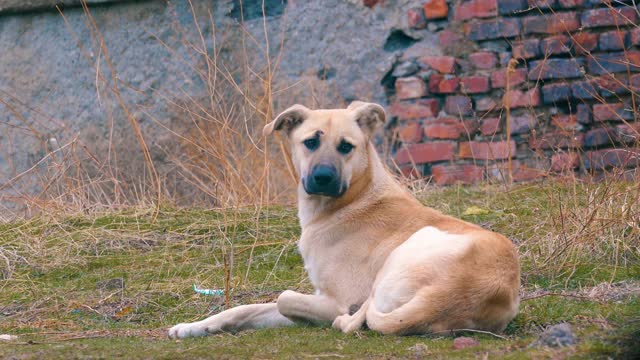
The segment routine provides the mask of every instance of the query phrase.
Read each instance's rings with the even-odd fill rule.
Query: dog
[[[283,292],[274,303],[243,305],[219,313],[201,321],[176,325],[169,330],[169,337],[180,338],[249,329],[291,326],[297,323],[329,324],[347,334],[365,326],[380,333],[401,335],[432,333],[461,329],[501,332],[516,315],[519,304],[520,269],[517,250],[506,237],[424,206],[400,184],[380,159],[371,141],[373,135],[386,121],[385,112],[381,105],[356,101],[344,109],[328,109],[312,110],[300,105],[291,106],[263,128],[265,137],[276,131],[284,132],[289,143],[292,163],[299,177],[298,192],[298,215],[302,230],[298,245],[307,273],[316,291],[312,296],[288,290]]]

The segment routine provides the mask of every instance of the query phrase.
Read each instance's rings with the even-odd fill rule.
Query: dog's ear
[[[386,120],[385,112],[383,107],[377,104],[358,101],[354,101],[349,105],[347,109],[352,111],[354,118],[362,130],[367,136],[371,136],[379,127],[385,124]]]
[[[287,109],[281,113],[271,122],[266,125],[263,129],[263,135],[266,136],[271,134],[275,131],[285,129],[288,134],[298,125],[304,121],[308,117],[310,110],[306,107],[302,105],[296,104]]]

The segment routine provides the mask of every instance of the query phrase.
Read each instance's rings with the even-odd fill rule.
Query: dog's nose
[[[304,183],[306,192],[310,194],[330,196],[335,197],[340,196],[346,187],[341,185],[340,177],[336,168],[331,165],[318,165],[314,167]]]
[[[336,176],[336,172],[334,168],[327,166],[320,165],[322,166],[317,166],[314,170],[313,174],[312,174],[314,182],[319,186],[325,186],[329,184],[334,180]]]

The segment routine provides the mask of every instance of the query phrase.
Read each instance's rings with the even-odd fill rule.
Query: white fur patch
[[[375,291],[375,305],[378,311],[385,313],[390,312],[410,300],[418,289],[414,288],[413,284],[427,285],[433,282],[435,278],[446,273],[448,265],[455,257],[464,253],[471,241],[470,237],[463,235],[451,234],[429,226],[421,229],[411,236],[391,253],[379,275]]]

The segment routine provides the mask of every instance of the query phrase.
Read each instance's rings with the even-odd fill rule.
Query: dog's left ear
[[[347,109],[352,111],[354,118],[364,133],[368,136],[373,135],[378,128],[385,124],[386,120],[385,112],[383,107],[374,103],[367,103],[359,101],[354,101],[349,105]]]
[[[263,129],[263,135],[267,136],[271,134],[275,131],[285,129],[288,135],[296,126],[300,124],[308,117],[310,110],[306,107],[302,105],[296,104],[287,109],[280,114],[271,122],[266,125]]]

